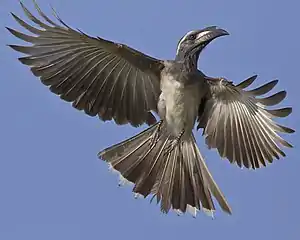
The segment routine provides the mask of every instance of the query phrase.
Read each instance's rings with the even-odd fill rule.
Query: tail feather
[[[188,160],[187,161],[189,172],[189,176],[191,177],[191,181],[194,193],[195,201],[196,205],[200,201],[198,200],[199,198],[203,208],[211,210],[215,210],[215,209],[210,192],[208,186],[205,181],[201,168],[200,169],[199,164],[195,149],[196,148],[198,148],[192,138],[191,137],[190,142],[185,142],[185,150],[183,153],[187,155],[183,157]]]
[[[199,149],[196,144],[196,140],[195,139],[193,135],[194,147],[196,153],[197,159],[201,160],[200,161],[196,161],[199,165],[199,170],[200,168],[203,175],[203,179],[205,179],[206,185],[209,186],[209,190],[216,199],[218,202],[223,211],[224,211],[230,214],[232,213],[232,211],[224,195],[213,178],[205,163],[204,159],[201,154]]]
[[[154,124],[153,126],[147,129],[133,137],[117,144],[104,150],[98,154],[99,157],[106,161],[111,165],[113,169],[119,171],[124,178],[133,183],[135,183],[145,167],[145,164],[147,164],[143,155],[147,154],[150,139],[155,129],[156,129]]]
[[[165,148],[168,142],[166,138],[165,141],[159,141],[151,153],[149,153],[147,161],[148,161],[148,168],[144,170],[139,180],[136,184],[133,190],[134,192],[138,192],[145,196],[149,195],[153,190],[154,186],[159,178],[159,174],[161,173],[160,169],[161,169],[165,162],[164,148]]]
[[[231,210],[225,198],[210,174],[207,168],[203,158],[197,146],[193,135],[188,139],[180,141],[170,153],[167,148],[172,141],[164,124],[161,126],[157,123],[142,132],[131,138],[104,150],[98,154],[100,158],[107,162],[126,179],[134,184],[133,192],[143,195],[145,197],[152,193],[156,197],[157,203],[161,202],[161,211],[167,213],[171,208],[180,212],[190,211],[194,216],[197,210],[203,209],[211,213],[216,209],[212,199],[212,195],[216,198],[222,209],[226,212],[231,213]],[[153,144],[153,139],[155,134],[159,134],[156,143]],[[160,131],[156,132],[159,126]]]

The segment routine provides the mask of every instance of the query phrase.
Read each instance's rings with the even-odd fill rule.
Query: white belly
[[[165,120],[170,131],[174,136],[179,136],[180,132],[184,130],[186,135],[190,136],[198,113],[198,109],[200,102],[200,97],[198,85],[190,85],[186,87],[182,83],[175,81],[171,76],[167,78],[162,79],[161,86],[162,93],[161,93],[158,105],[159,113],[160,117]]]

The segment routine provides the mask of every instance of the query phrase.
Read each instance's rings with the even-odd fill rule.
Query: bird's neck
[[[184,66],[189,70],[197,70],[197,64],[199,57],[199,53],[189,54],[185,54],[181,53],[177,55],[175,60],[178,61],[183,62]]]

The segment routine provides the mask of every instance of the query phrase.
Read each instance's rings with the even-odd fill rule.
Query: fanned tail
[[[157,203],[161,202],[161,211],[167,213],[171,208],[182,213],[189,211],[195,216],[197,211],[202,209],[207,213],[212,214],[215,208],[212,198],[214,196],[223,210],[228,213],[232,212],[225,198],[212,177],[197,146],[193,135],[186,140],[182,140],[169,152],[168,147],[173,141],[168,132],[164,124],[157,123],[135,136],[106,149],[102,151],[98,154],[99,157],[110,164],[112,168],[120,173],[123,178],[134,184],[133,192],[140,194],[146,197],[150,194],[156,195]]]

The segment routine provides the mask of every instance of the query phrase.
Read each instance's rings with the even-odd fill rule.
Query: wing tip
[[[5,45],[11,48],[16,51],[20,51],[18,49],[20,46],[12,44],[9,44]]]
[[[250,77],[249,77],[245,80],[236,85],[236,87],[241,88],[239,89],[244,89],[248,87],[257,79],[258,75],[257,74],[252,76]]]
[[[271,81],[270,82],[270,83],[274,83],[276,85],[279,81],[279,79],[275,79]]]
[[[18,20],[19,19],[20,19],[15,13],[11,12],[10,13],[14,19]]]

